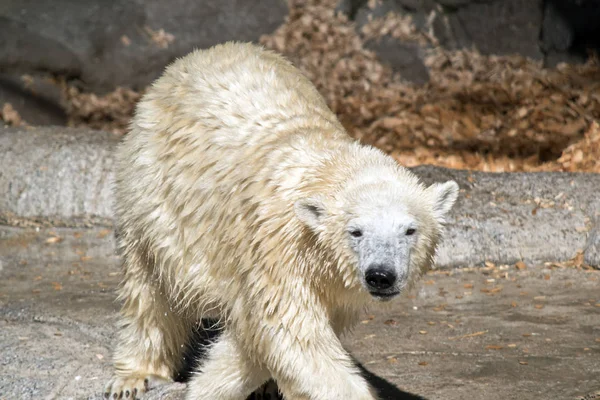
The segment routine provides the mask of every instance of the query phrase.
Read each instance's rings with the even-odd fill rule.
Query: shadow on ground
[[[359,364],[358,365],[368,382],[377,390],[380,400],[426,400],[425,398],[411,393],[406,392],[401,390],[391,383],[383,378],[380,377],[367,370],[363,365]]]
[[[184,383],[188,381],[196,364],[196,360],[201,360],[205,355],[207,346],[217,339],[220,333],[220,329],[215,327],[217,321],[207,320],[203,320],[201,325],[197,327],[194,333],[193,338],[184,355],[185,364],[175,380]],[[366,369],[363,365],[356,361],[357,365],[361,371],[362,374],[377,392],[380,400],[426,400],[425,398],[414,394],[403,391],[387,380],[378,376]],[[254,396],[250,396],[247,400],[254,400]],[[281,396],[279,399],[284,400]]]

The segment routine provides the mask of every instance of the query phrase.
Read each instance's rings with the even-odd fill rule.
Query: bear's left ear
[[[434,217],[441,223],[445,223],[446,214],[450,211],[458,196],[459,187],[455,181],[448,181],[444,183],[436,183],[430,186],[428,189],[433,195],[433,209]]]
[[[324,204],[320,199],[313,197],[308,197],[296,201],[294,205],[295,212],[300,221],[315,232],[321,224],[322,219],[326,216],[326,210]]]

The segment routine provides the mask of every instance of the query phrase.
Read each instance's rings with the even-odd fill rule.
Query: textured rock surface
[[[402,79],[419,85],[428,83],[430,75],[428,70],[424,63],[427,48],[415,43],[402,42],[388,36],[384,36],[378,40],[371,40],[366,42],[366,46],[377,53],[380,60],[385,63],[389,64],[396,72],[400,73]]]
[[[248,2],[232,0],[204,0],[200,1],[176,0],[166,2],[158,0],[58,0],[49,2],[37,0],[6,0],[0,6],[0,37],[8,38],[0,48],[0,71],[11,71],[20,74],[30,72],[54,73],[81,80],[87,88],[96,91],[110,90],[119,85],[142,88],[156,78],[170,61],[196,48],[205,48],[227,40],[257,41],[261,34],[272,32],[283,22],[288,10],[285,0],[263,0]]]
[[[112,217],[112,186],[113,150],[119,137],[106,132],[58,127],[36,128],[0,128],[0,203],[0,220],[5,222],[13,217],[35,220],[38,218],[58,224],[62,222],[72,224],[98,223],[109,224]]]
[[[517,173],[497,174],[463,171],[425,166],[416,168],[415,172],[428,183],[454,178],[461,186],[461,194],[449,222],[447,238],[441,246],[438,261],[440,267],[481,264],[485,261],[512,263],[522,260],[528,263],[570,260],[580,251],[584,251],[587,262],[595,266],[600,265],[600,241],[597,234],[600,209],[600,199],[597,194],[600,183],[600,175],[579,173]],[[0,221],[14,225],[26,225],[32,222],[44,222],[55,225],[75,226],[95,223],[110,226],[112,222],[113,199],[112,186],[113,149],[119,138],[108,133],[64,128],[42,128],[22,129],[0,129],[0,209]]]
[[[597,221],[600,214],[600,199],[597,194],[597,189],[600,185],[600,175],[580,173],[512,173],[494,174],[478,172],[470,172],[429,167],[419,167],[413,170],[426,181],[453,179],[459,183],[461,194],[447,232],[447,236],[439,252],[438,263],[442,266],[455,266],[486,261],[512,263],[522,260],[526,263],[565,260],[575,257],[578,251],[585,251],[586,260],[596,267],[600,265]]]
[[[600,31],[597,21],[600,16],[600,4],[591,0],[450,0],[383,0],[371,3],[365,0],[340,0],[337,9],[355,20],[359,29],[372,19],[382,17],[391,12],[401,15],[410,15],[417,27],[433,34],[441,46],[447,49],[474,48],[486,55],[503,55],[518,54],[537,60],[543,60],[548,65],[552,66],[559,62],[583,62],[586,58],[586,48],[600,49]],[[428,75],[423,61],[424,47],[416,50],[417,45],[407,47],[408,43],[385,36],[382,43],[371,41],[366,44],[405,79],[419,84],[427,81]]]
[[[544,5],[544,13],[543,26],[541,38],[542,48],[545,54],[546,65],[552,65],[563,61],[570,62],[584,60],[588,55],[588,49],[600,51],[600,26],[597,22],[600,18],[600,3],[594,0],[545,0]]]
[[[18,112],[23,120],[30,125],[66,125],[67,119],[64,109],[61,106],[61,95],[60,88],[44,79],[36,79],[28,76],[22,77],[18,77],[14,75],[0,75],[0,107],[6,103],[10,103],[14,109]]]
[[[444,28],[437,33],[443,46],[453,48],[468,48],[473,46],[484,54],[520,54],[535,59],[541,59],[543,55],[539,47],[539,38],[542,21],[542,0],[499,0],[498,1],[472,2],[458,6],[453,10],[446,13]]]
[[[429,274],[409,294],[385,307],[371,310],[354,332],[343,339],[347,349],[372,373],[370,380],[386,400],[412,400],[425,399],[462,400],[469,398],[499,400],[516,398],[562,400],[600,390],[600,272],[569,269],[550,270],[531,266],[525,270],[507,269],[500,278],[487,271],[454,270],[448,274]],[[44,398],[101,400],[102,390],[111,373],[110,356],[114,341],[117,308],[115,290],[119,277],[112,232],[104,228],[82,229],[55,228],[42,230],[0,227],[0,398],[26,400]],[[183,385],[175,384],[149,393],[148,399],[183,399]]]

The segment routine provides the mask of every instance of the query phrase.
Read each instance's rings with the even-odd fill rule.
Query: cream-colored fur
[[[230,43],[195,52],[171,64],[140,101],[130,131],[117,151],[117,224],[125,275],[119,298],[124,301],[118,343],[114,356],[116,372],[106,391],[110,394],[144,391],[144,380],[170,379],[181,364],[181,354],[193,326],[201,317],[219,317],[225,332],[212,347],[189,384],[188,399],[243,400],[272,376],[287,400],[371,400],[376,398],[340,343],[339,335],[354,324],[360,312],[373,300],[361,282],[352,251],[347,244],[346,224],[349,217],[368,207],[370,186],[393,193],[420,223],[419,238],[411,254],[411,282],[430,266],[443,223],[442,211],[436,218],[437,191],[420,185],[416,177],[379,150],[356,143],[348,135],[312,84],[284,58],[252,44]],[[321,225],[309,227],[293,205],[306,198],[314,198],[328,212]]]

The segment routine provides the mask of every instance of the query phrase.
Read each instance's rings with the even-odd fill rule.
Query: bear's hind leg
[[[155,385],[171,381],[182,363],[182,354],[186,345],[191,329],[189,322],[183,317],[170,309],[168,300],[163,292],[150,283],[150,279],[141,278],[142,274],[137,274],[129,268],[120,296],[125,300],[121,312],[120,328],[117,345],[113,357],[115,374],[104,390],[105,398],[136,398]]]
[[[209,349],[206,358],[198,368],[188,384],[187,400],[208,399],[231,400],[244,400],[270,378],[269,372],[264,368],[255,364],[243,354],[229,332],[225,331]]]

